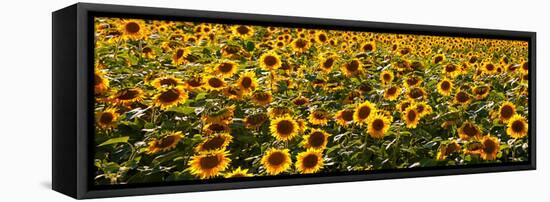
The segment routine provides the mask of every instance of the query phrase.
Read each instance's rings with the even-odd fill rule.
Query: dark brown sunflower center
[[[169,78],[165,78],[163,79],[162,79],[158,82],[162,85],[172,86],[176,86],[178,83],[175,79]]]
[[[406,81],[408,85],[413,86],[417,84],[420,80],[418,78],[414,77],[411,77],[406,80]]]
[[[315,167],[317,164],[319,160],[318,157],[314,154],[309,154],[303,158],[303,160],[302,165],[306,168],[310,169]]]
[[[268,157],[268,161],[270,165],[277,166],[283,164],[285,161],[285,154],[284,154],[281,152],[274,152]]]
[[[417,104],[416,109],[418,113],[422,113],[425,109],[425,106],[423,105],[418,105]]]
[[[217,78],[210,78],[208,81],[208,83],[211,87],[218,88],[222,86],[223,86],[223,81]]]
[[[217,136],[213,138],[206,141],[202,146],[203,149],[206,150],[212,150],[221,149],[224,143],[225,143],[225,139],[224,138],[220,136]]]
[[[402,111],[405,111],[410,105],[410,103],[406,102],[404,104],[403,102],[400,106],[400,110]]]
[[[458,94],[457,92],[456,98],[458,102],[463,103],[468,101],[469,99],[469,95],[467,93],[463,92],[459,92]]]
[[[315,111],[313,114],[314,118],[319,119],[325,119],[327,116],[326,112],[322,111]]]
[[[278,122],[276,126],[277,132],[283,136],[287,136],[291,134],[294,130],[294,126],[292,122],[289,120],[280,120],[282,121]]]
[[[224,125],[216,123],[212,123],[214,124],[209,125],[208,129],[214,132],[221,132],[225,130],[226,129]]]
[[[254,98],[258,101],[265,101],[269,100],[270,97],[269,94],[261,92],[256,93],[254,94]]]
[[[135,98],[141,93],[137,90],[133,89],[127,89],[118,94],[117,99],[122,100],[130,100]]]
[[[238,26],[236,30],[239,34],[244,35],[249,33],[250,31],[250,29],[248,27],[244,26]]]
[[[103,124],[107,124],[111,123],[114,119],[114,115],[112,113],[108,112],[104,113],[102,113],[99,119],[99,122]]]
[[[423,91],[419,88],[413,88],[410,93],[411,94],[409,94],[411,98],[415,99],[423,97],[424,95]]]
[[[488,64],[485,66],[488,71],[493,71],[495,68],[496,67],[492,64]]]
[[[383,75],[383,80],[387,82],[391,80],[391,75],[387,73],[386,73],[384,74]]]
[[[130,22],[125,25],[126,32],[127,31],[129,33],[134,34],[139,32],[140,30],[141,29],[139,24],[135,22]]]
[[[342,119],[347,122],[352,121],[353,119],[353,113],[355,113],[351,110],[346,110],[342,112]]]
[[[217,167],[220,162],[220,161],[217,156],[213,155],[211,156],[206,156],[201,158],[200,161],[200,167],[203,169],[211,169]]]
[[[512,130],[515,132],[523,132],[523,131],[525,128],[525,126],[523,122],[521,121],[514,121],[512,124]]]
[[[306,47],[307,45],[307,41],[303,39],[297,39],[296,43],[295,41],[295,46],[300,49],[302,49]]]
[[[367,44],[363,46],[363,51],[368,52],[373,51],[374,48],[372,44]]]
[[[152,53],[152,49],[150,47],[146,47],[142,49],[142,52],[146,54],[151,53]]]
[[[179,48],[176,52],[175,58],[178,58],[176,59],[182,58],[184,54],[184,50],[180,49]]]
[[[324,61],[323,66],[325,69],[331,68],[333,66],[334,60],[333,58],[329,58]]]
[[[350,62],[346,65],[346,69],[350,71],[350,72],[354,72],[358,70],[359,68],[359,61],[355,60],[354,60]]]
[[[477,87],[474,89],[474,93],[478,95],[482,95],[488,92],[489,91],[489,87],[483,86],[481,87]]]
[[[441,84],[441,89],[445,91],[448,91],[450,89],[451,85],[449,81],[443,81]]]
[[[164,148],[172,146],[178,139],[179,138],[175,135],[169,135],[171,136],[167,136],[159,140],[156,146],[160,148]]]
[[[521,67],[523,68],[521,69],[528,70],[529,70],[529,63],[525,62],[526,63],[523,63]]]
[[[457,69],[455,65],[451,64],[449,64],[445,66],[445,71],[449,73],[451,73],[455,71]]]
[[[219,71],[223,73],[228,73],[232,71],[233,69],[233,64],[227,63],[221,63],[218,67]]]
[[[252,83],[252,79],[249,77],[244,77],[243,79],[242,77],[241,83],[242,87],[247,89],[251,87]]]
[[[470,56],[469,63],[475,63],[477,61],[477,57],[473,56],[471,58]]]
[[[358,110],[358,117],[361,119],[365,119],[370,115],[371,109],[370,107],[366,106],[362,107]]]
[[[390,87],[387,92],[389,96],[390,95],[393,95],[397,93],[397,88],[395,87]]]
[[[293,99],[293,103],[296,105],[300,106],[305,104],[309,101],[305,98],[298,98],[294,100]]]
[[[94,85],[96,86],[102,83],[102,79],[99,75],[95,74],[94,77]]]
[[[274,66],[277,62],[277,58],[274,56],[269,55],[265,57],[263,61],[265,65],[270,66]]]
[[[159,101],[166,103],[168,103],[176,101],[180,96],[180,92],[178,90],[174,89],[170,89],[164,92],[158,97]]]
[[[472,124],[466,124],[463,128],[463,130],[464,134],[465,134],[470,137],[472,137],[478,135],[479,133],[478,129]]]
[[[496,146],[495,142],[494,142],[491,140],[488,139],[483,142],[483,151],[486,153],[492,153],[496,150]]]
[[[240,48],[237,46],[226,46],[224,49],[225,52],[229,54],[234,54],[238,52],[239,52]]]
[[[321,33],[318,37],[319,41],[324,42],[327,40],[327,39],[326,35],[322,34]]]
[[[434,63],[436,63],[436,64],[442,61],[443,59],[443,57],[441,56],[436,56],[434,59]]]
[[[325,140],[325,136],[322,132],[318,131],[315,131],[309,136],[308,141],[309,145],[316,148],[322,146]]]
[[[415,120],[417,116],[416,111],[412,110],[407,113],[407,117],[408,121],[413,121]]]
[[[263,114],[256,114],[248,116],[246,120],[245,120],[248,125],[252,125],[254,126],[259,125],[266,121],[267,119],[267,115]]]
[[[381,131],[384,127],[385,126],[384,121],[380,119],[377,119],[372,122],[372,126],[375,131]]]
[[[415,61],[411,63],[411,68],[414,69],[419,69],[423,68],[423,64],[422,63],[418,61]]]
[[[199,78],[193,78],[189,80],[188,79],[187,84],[190,85],[192,87],[198,87],[202,85],[202,80]]]
[[[506,105],[504,106],[503,106],[500,112],[501,117],[505,119],[507,119],[511,118],[514,114],[514,108],[513,110],[512,106]]]

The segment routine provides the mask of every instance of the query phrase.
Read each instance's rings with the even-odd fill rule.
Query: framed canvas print
[[[535,106],[535,32],[524,32],[295,17],[78,3],[53,13],[53,189],[76,198],[86,198],[306,184],[535,169]]]

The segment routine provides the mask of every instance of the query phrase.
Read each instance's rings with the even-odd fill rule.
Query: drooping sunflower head
[[[375,105],[368,101],[365,101],[365,102],[359,105],[355,108],[353,116],[353,120],[358,124],[361,125],[366,123],[370,115],[375,113],[376,111]]]
[[[141,89],[137,88],[126,88],[118,91],[111,97],[113,100],[119,104],[127,105],[132,103],[141,101],[143,98],[143,92]]]
[[[261,160],[261,162],[266,171],[269,175],[276,175],[289,169],[292,163],[290,155],[288,149],[280,149],[272,148],[268,150],[267,150],[263,156]]]
[[[528,135],[528,126],[527,119],[519,114],[515,114],[508,122],[507,129],[506,131],[509,136],[513,138],[522,138]]]
[[[117,113],[115,108],[107,108],[107,109],[101,112],[96,113],[96,119],[97,124],[100,128],[107,129],[111,129],[117,126],[117,120],[119,116],[119,114]]]
[[[218,64],[214,66],[213,73],[222,77],[229,77],[233,76],[238,69],[238,64],[232,61],[223,61]]]
[[[453,87],[453,84],[451,80],[445,78],[438,83],[437,88],[438,91],[441,95],[448,96],[450,95]]]
[[[202,179],[207,179],[212,178],[218,176],[222,172],[226,170],[231,161],[228,157],[228,153],[224,151],[214,151],[212,152],[207,152],[198,154],[192,157],[189,163],[190,167],[189,169],[192,174],[201,178]]]
[[[444,160],[448,157],[447,156],[453,153],[457,152],[461,150],[461,146],[455,141],[454,140],[448,143],[442,143],[439,148],[436,156],[436,160]]]
[[[299,127],[297,123],[292,117],[288,116],[282,116],[284,117],[279,117],[271,121],[270,127],[271,135],[280,141],[287,141],[293,138],[297,135],[299,131]]]
[[[499,111],[499,118],[502,122],[507,123],[516,113],[516,106],[512,103],[508,101],[506,101],[500,106]]]
[[[382,71],[380,75],[380,79],[382,84],[385,85],[391,84],[392,80],[393,82],[394,76],[394,75],[392,71],[388,70],[383,70],[385,71]]]
[[[165,87],[174,87],[182,85],[183,83],[181,79],[170,76],[165,76],[163,77],[159,77],[151,81],[151,85],[158,89]]]
[[[246,117],[244,121],[246,127],[250,129],[256,129],[261,127],[268,119],[268,115],[267,115],[264,113],[256,113],[258,114],[253,114]]]
[[[455,96],[454,98],[454,102],[458,104],[464,105],[468,105],[471,100],[471,98],[469,94],[467,92],[463,91],[459,91]]]
[[[405,123],[407,128],[416,128],[418,124],[420,119],[420,115],[419,114],[416,110],[416,107],[414,106],[408,106],[402,114],[403,117],[401,118],[403,119]]]
[[[468,122],[464,122],[462,126],[459,128],[458,129],[458,134],[461,139],[465,140],[469,140],[473,138],[477,138],[481,136],[482,132],[479,127],[474,123],[467,121]]]
[[[252,95],[252,101],[258,105],[265,106],[271,103],[272,99],[272,97],[271,93],[267,92],[259,91],[255,91]]]
[[[399,96],[401,92],[401,88],[397,86],[391,86],[385,90],[384,93],[384,99],[391,101],[396,100]]]
[[[100,71],[96,70],[94,76],[94,93],[96,94],[100,94],[104,93],[108,90],[109,84],[109,80],[105,78],[103,73]]]
[[[369,117],[368,121],[368,127],[367,131],[370,137],[378,139],[380,139],[384,137],[389,129],[391,124],[390,118],[386,117],[383,113],[376,113]]]
[[[148,32],[146,25],[145,27],[145,22],[142,20],[132,19],[130,20],[124,20],[120,23],[119,27],[119,31],[121,32],[124,39],[138,40],[143,38],[147,36]]]
[[[225,174],[224,177],[227,178],[237,178],[250,177],[254,176],[253,174],[249,173],[248,174],[249,169],[241,169],[241,167],[239,167],[230,172]]]
[[[229,105],[231,106],[222,107],[211,109],[206,112],[203,112],[202,120],[206,123],[223,122],[230,122],[232,119],[234,115],[235,107],[234,105]]]
[[[329,112],[323,109],[318,109],[320,108],[314,110],[313,109],[308,117],[309,121],[312,125],[326,125],[328,122],[330,118],[330,116]]]
[[[162,89],[159,93],[154,96],[154,103],[162,109],[167,109],[171,107],[175,106],[184,102],[187,100],[188,96],[187,94],[183,89],[175,87],[171,87],[171,88]]]
[[[352,59],[352,60],[346,63],[341,67],[342,73],[348,77],[354,76],[359,74],[362,70],[362,68],[363,64],[357,59]]]
[[[297,155],[296,168],[300,173],[305,174],[314,173],[318,172],[322,168],[324,164],[324,160],[322,154],[322,150],[308,149],[307,151],[303,152],[302,152]]]
[[[346,126],[353,122],[354,118],[354,109],[343,109],[339,111],[338,111],[335,116],[336,123],[337,123],[342,126]]]
[[[223,78],[218,77],[214,76],[210,76],[205,79],[206,83],[206,88],[211,91],[221,91],[227,85]]]
[[[171,131],[167,132],[164,132],[160,137],[153,140],[148,143],[148,147],[145,151],[149,154],[153,154],[161,152],[165,152],[171,150],[176,147],[179,142],[183,137],[183,136],[182,132],[178,131],[177,132]]]
[[[254,31],[253,27],[244,25],[236,25],[232,27],[233,33],[235,35],[239,36],[243,38],[248,38],[254,35]]]
[[[187,48],[176,48],[173,52],[172,59],[172,63],[175,65],[179,65],[187,63],[187,57],[190,53],[190,50]]]
[[[240,74],[239,79],[237,82],[237,85],[246,93],[248,93],[254,91],[257,86],[257,82],[255,74],[253,71],[249,71]]]
[[[481,152],[481,158],[485,160],[495,160],[500,149],[500,141],[497,137],[493,137],[489,135],[485,135],[481,140],[481,144],[483,145]]]
[[[282,63],[280,58],[276,53],[272,52],[269,52],[262,54],[258,61],[259,62],[259,66],[267,70],[277,69],[282,66],[281,65]]]
[[[224,133],[218,133],[203,140],[200,144],[195,147],[195,151],[200,153],[201,152],[208,152],[212,151],[225,150],[227,146],[231,143],[233,138],[230,134]]]
[[[312,148],[311,149],[323,150],[326,146],[328,142],[328,137],[331,135],[329,134],[323,130],[319,129],[313,129],[309,134],[305,135],[302,143],[306,149]]]

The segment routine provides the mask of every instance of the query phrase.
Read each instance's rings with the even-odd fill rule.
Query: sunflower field
[[[94,184],[104,185],[256,177],[282,175],[301,175],[358,172],[387,169],[406,169],[420,167],[453,166],[493,163],[523,162],[529,159],[528,124],[528,43],[524,41],[314,29],[245,25],[96,17],[94,21],[95,26],[94,73],[95,111]]]

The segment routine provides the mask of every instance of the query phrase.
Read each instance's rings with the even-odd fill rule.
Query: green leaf
[[[193,107],[185,106],[181,106],[183,107],[173,107],[165,111],[168,111],[180,113],[188,115],[193,113],[195,112],[195,108]]]
[[[200,100],[205,99],[208,94],[208,93],[203,92],[198,94],[197,94],[195,98],[195,100]]]
[[[249,41],[247,41],[245,45],[246,49],[249,51],[253,51],[255,48],[255,44],[253,42]]]
[[[128,142],[129,138],[129,136],[126,136],[122,137],[112,138],[98,145],[98,147],[104,146],[107,145],[120,143],[124,143]]]

